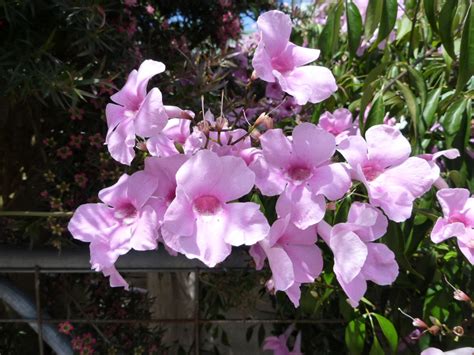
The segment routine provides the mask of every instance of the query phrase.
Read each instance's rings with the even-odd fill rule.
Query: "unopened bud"
[[[462,336],[464,335],[464,331],[463,327],[459,326],[455,326],[452,330],[455,335],[458,336]]]
[[[432,323],[437,326],[440,327],[442,326],[442,323],[435,317],[431,316],[429,317],[431,322]]]
[[[453,294],[454,299],[459,300],[457,301],[471,302],[471,300],[469,296],[462,291],[458,289],[456,289]]]
[[[416,319],[413,319],[412,325],[419,328],[427,329],[428,327],[428,325],[422,320],[418,318],[414,318]]]
[[[218,132],[223,130],[222,129],[229,127],[228,126],[228,120],[224,117],[220,116],[216,118],[215,124],[215,128]]]
[[[266,283],[265,285],[268,291],[269,292],[273,294],[275,293],[275,287],[274,282],[272,278],[270,278]]]
[[[426,330],[432,335],[437,335],[439,333],[440,329],[440,327],[435,325],[434,325],[430,327]]]
[[[326,206],[328,210],[335,211],[336,209],[336,203],[334,202],[328,202]]]
[[[252,138],[253,139],[256,141],[257,141],[261,138],[260,137],[262,134],[256,130],[253,130],[250,134],[250,135]]]
[[[136,147],[140,150],[146,152],[148,152],[148,150],[145,142],[141,141],[139,142],[137,142]]]
[[[263,126],[266,130],[274,128],[273,119],[265,113],[262,113],[257,119],[255,122],[255,125],[258,126]]]
[[[253,71],[250,79],[252,81],[254,81],[258,79],[258,75],[257,75],[256,71]]]
[[[210,128],[210,123],[206,120],[198,122],[197,126],[198,130],[202,132],[206,137],[209,136]]]

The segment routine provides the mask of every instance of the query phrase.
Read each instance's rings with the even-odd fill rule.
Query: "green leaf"
[[[398,335],[396,330],[394,326],[391,321],[381,315],[375,313],[371,313],[377,320],[384,336],[387,340],[390,347],[390,348],[394,354],[397,352],[398,342]]]
[[[355,56],[360,44],[363,31],[363,23],[361,15],[357,6],[352,2],[354,1],[350,0],[346,2],[346,14],[348,30],[348,40],[350,55]]]
[[[365,24],[364,35],[366,39],[370,39],[377,28],[380,22],[382,14],[383,5],[383,1],[379,0],[369,0],[366,13]]]
[[[321,33],[319,43],[319,47],[321,50],[323,55],[328,58],[331,58],[337,46],[338,41],[340,37],[339,35],[340,23],[340,18],[342,14],[343,8],[342,3],[338,3],[334,9],[330,13],[327,19],[326,25]]]
[[[438,107],[439,100],[442,89],[441,87],[435,89],[431,91],[428,95],[427,101],[423,111],[423,115],[422,116],[428,128],[429,128],[434,124],[435,114]]]
[[[372,346],[370,350],[369,355],[385,355],[385,352],[381,346],[376,336],[374,336],[374,340]]]
[[[425,80],[420,72],[412,66],[408,65],[407,68],[408,72],[413,83],[416,88],[418,96],[420,97],[421,103],[422,110],[425,106],[427,98],[427,88]]]
[[[383,123],[383,121],[385,114],[384,104],[384,100],[382,95],[380,95],[375,101],[369,112],[366,123],[365,122],[364,129],[364,133],[372,126]]]
[[[423,0],[425,14],[431,27],[434,32],[438,32],[438,27],[436,19],[436,1],[438,0]]]
[[[458,91],[462,90],[465,85],[471,78],[474,74],[474,11],[471,6],[466,18],[462,35],[460,51],[458,80],[457,81],[456,90]]]
[[[382,0],[383,4],[378,35],[376,41],[373,46],[375,46],[386,38],[390,34],[394,27],[397,19],[398,4],[397,0]]]
[[[366,328],[365,321],[361,318],[356,318],[358,319],[351,320],[346,327],[345,332],[345,342],[348,349],[351,354],[362,354],[364,347],[366,336]]]
[[[397,80],[396,84],[398,88],[401,92],[404,98],[409,111],[415,135],[415,140],[418,135],[418,127],[419,107],[416,101],[415,95],[413,93],[407,85]]]
[[[439,32],[441,39],[443,45],[447,53],[455,60],[454,46],[453,37],[453,31],[452,27],[458,0],[446,0],[446,1],[440,13],[439,18]]]
[[[462,114],[466,108],[466,104],[467,100],[462,97],[451,104],[446,111],[446,112],[441,121],[441,123],[445,131],[448,136],[452,136],[456,134],[460,130],[462,122]]]
[[[362,129],[363,126],[365,111],[369,103],[372,99],[372,96],[375,89],[374,85],[372,85],[385,70],[387,65],[386,61],[381,61],[383,62],[371,70],[365,79],[364,84],[362,91],[362,96],[360,105],[359,120]]]

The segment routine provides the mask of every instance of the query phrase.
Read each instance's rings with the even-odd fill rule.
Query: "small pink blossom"
[[[145,7],[147,13],[151,15],[153,15],[154,14],[156,10],[155,9],[152,5],[148,4],[147,3],[146,9]]]
[[[58,331],[61,333],[68,335],[72,334],[71,333],[74,329],[73,325],[68,321],[61,323],[59,323],[58,327]]]
[[[157,187],[158,181],[152,176],[142,171],[139,171],[130,176],[126,174],[122,175],[116,184],[99,192],[99,198],[105,203],[92,203],[81,205],[75,212],[68,225],[68,229],[74,238],[81,241],[90,243],[91,262],[92,268],[98,271],[102,271],[105,276],[110,276],[110,283],[112,287],[121,286],[128,288],[128,284],[120,275],[115,268],[114,264],[120,255],[125,255],[130,249],[141,250],[151,250],[157,247],[158,218],[154,209],[148,202],[151,196]]]
[[[56,155],[62,159],[65,160],[72,156],[73,154],[72,150],[67,146],[63,146],[56,151]]]
[[[318,232],[334,253],[334,271],[339,283],[347,295],[352,306],[356,307],[366,291],[368,279],[380,285],[389,285],[394,282],[399,272],[394,253],[383,243],[373,243],[386,233],[388,222],[385,216],[377,209],[365,203],[354,202],[350,208],[347,223],[340,223],[331,228],[324,220],[318,224]]]
[[[340,163],[331,163],[331,159],[335,151],[336,145],[334,136],[310,123],[302,123],[294,128],[291,140],[285,136],[281,129],[271,129],[264,133],[260,138],[263,153],[248,166],[256,173],[256,185],[264,195],[269,196],[280,195],[277,202],[276,208],[278,215],[282,217],[289,213],[292,222],[300,229],[305,229],[319,222],[324,217],[326,206],[325,197],[331,200],[336,200],[344,196],[350,187],[351,181],[345,166]]]
[[[86,185],[88,181],[88,179],[85,173],[79,173],[74,175],[74,180],[79,187],[84,188]]]
[[[259,209],[259,205],[251,202],[229,202],[236,200],[250,192],[254,183],[254,174],[240,158],[229,156],[220,157],[215,153],[208,150],[201,150],[184,163],[178,171],[176,175],[177,186],[175,199],[170,204],[165,214],[161,231],[164,241],[171,249],[184,254],[189,258],[197,258],[210,267],[214,266],[225,259],[231,252],[231,246],[251,245],[263,239],[269,230],[268,222]]]
[[[81,146],[83,140],[83,136],[79,134],[77,135],[71,135],[70,138],[68,145],[74,148],[79,149]]]
[[[456,237],[461,251],[472,265],[474,262],[474,197],[470,196],[469,189],[453,188],[451,189],[442,189],[437,192],[437,197],[443,211],[444,217],[439,218],[435,224],[431,233],[431,240],[435,243],[439,243],[449,238]]]
[[[353,122],[352,113],[348,110],[344,108],[340,108],[331,113],[327,111],[321,114],[318,126],[335,136],[337,144],[341,142],[344,138],[350,135],[355,135],[358,131],[358,127],[357,123]]]
[[[283,91],[293,96],[299,105],[303,105],[308,102],[315,103],[321,102],[331,96],[337,89],[335,78],[329,69],[320,66],[306,65],[316,60],[319,56],[319,50],[301,47],[289,42],[292,26],[290,17],[281,11],[273,10],[260,15],[257,21],[257,25],[261,35],[261,39],[256,49],[252,63],[257,77],[268,82],[278,81]]]
[[[434,182],[434,186],[439,189],[443,188],[447,188],[449,187],[442,177],[440,177],[440,169],[436,161],[443,156],[448,159],[456,159],[461,155],[457,149],[447,149],[449,150],[444,150],[436,152],[432,154],[424,154],[417,156],[427,161],[431,168],[432,180]]]
[[[397,128],[385,125],[378,125],[369,128],[365,134],[366,140],[359,136],[349,136],[339,144],[338,149],[350,165],[353,178],[363,183],[368,191],[370,203],[374,206],[382,208],[386,215],[395,222],[403,222],[411,216],[414,200],[428,191],[433,183],[431,166],[423,159],[416,157],[410,157],[411,147],[408,141]]]
[[[303,283],[312,283],[321,272],[323,267],[323,261],[321,251],[315,244],[317,236],[315,227],[310,227],[305,230],[300,230],[290,223],[290,219],[288,215],[286,217],[276,220],[271,227],[269,233],[265,239],[254,245],[250,249],[250,255],[254,258],[257,270],[262,269],[266,258],[268,258],[270,267],[272,271],[272,288],[277,291],[285,291],[296,308],[299,304],[300,296],[300,285]]]
[[[100,133],[97,133],[88,137],[89,143],[92,146],[96,148],[101,148],[104,144],[104,139]]]

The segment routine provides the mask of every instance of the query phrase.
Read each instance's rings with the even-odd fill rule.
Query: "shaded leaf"
[[[348,32],[348,40],[350,55],[355,56],[360,44],[363,31],[363,23],[361,15],[357,6],[352,2],[354,1],[350,0],[346,3],[346,12]]]
[[[455,60],[454,46],[452,25],[453,27],[453,21],[458,1],[456,0],[447,0],[444,5],[440,13],[439,20],[439,33],[444,47],[447,53]]]

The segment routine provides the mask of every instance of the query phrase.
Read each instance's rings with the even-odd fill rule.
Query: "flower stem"
[[[73,212],[50,212],[30,211],[0,211],[0,217],[71,217],[73,214]]]

